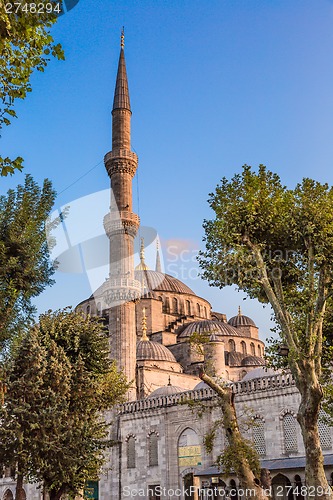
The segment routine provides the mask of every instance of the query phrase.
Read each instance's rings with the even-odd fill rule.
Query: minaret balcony
[[[140,220],[138,215],[132,212],[124,211],[120,211],[118,212],[111,212],[105,215],[103,222],[106,234],[110,237],[112,234],[121,232],[122,233],[127,233],[136,235],[136,233],[140,224]]]
[[[130,278],[114,278],[110,277],[107,281],[105,285],[104,298],[107,304],[111,307],[124,303],[139,300],[141,296],[142,288],[140,281]]]
[[[104,159],[105,166],[110,177],[115,173],[128,173],[133,177],[136,171],[138,163],[138,158],[136,154],[124,148],[117,148],[116,150],[108,152],[105,156]]]

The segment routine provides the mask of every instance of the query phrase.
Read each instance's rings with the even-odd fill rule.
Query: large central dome
[[[175,278],[170,275],[155,271],[151,270],[135,270],[135,279],[143,283],[146,288],[151,291],[158,291],[178,293],[196,295],[189,287],[179,280]]]

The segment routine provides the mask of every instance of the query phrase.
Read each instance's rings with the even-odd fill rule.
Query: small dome
[[[213,334],[218,337],[221,336],[240,336],[241,334],[234,328],[226,323],[220,321],[214,320],[204,320],[190,323],[183,331],[179,336],[181,338],[185,338],[190,337],[193,333],[202,334]]]
[[[211,389],[209,385],[203,381],[200,381],[194,388],[194,390],[207,389]],[[229,385],[233,383],[229,380],[225,379],[221,379],[221,377],[217,378],[219,379],[214,379],[216,380],[221,382],[221,380],[224,384]]]
[[[238,315],[233,317],[229,319],[228,324],[236,328],[239,327],[248,326],[252,326],[256,327],[256,326],[253,320],[249,317],[242,314],[241,311],[240,306],[239,309]]]
[[[263,366],[256,368],[247,373],[243,378],[242,381],[253,380],[253,379],[267,377],[275,375],[282,373],[281,370],[275,370],[271,368],[267,368]]]
[[[187,391],[187,389],[176,386],[171,385],[167,385],[159,388],[153,391],[148,397],[163,396],[173,395],[174,394]]]
[[[206,389],[210,389],[210,388],[204,381],[200,381],[194,388],[194,390]]]
[[[265,363],[264,359],[256,356],[248,356],[244,358],[241,363],[241,366],[256,366],[265,365]]]
[[[136,356],[138,361],[150,360],[161,361],[177,362],[174,356],[169,349],[168,349],[160,343],[147,340],[141,340],[137,343]]]

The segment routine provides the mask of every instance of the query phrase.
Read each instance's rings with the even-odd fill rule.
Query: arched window
[[[158,464],[158,436],[156,432],[151,432],[148,438],[149,440],[149,445],[148,449],[149,453],[149,466],[157,466]]]
[[[322,449],[328,450],[327,449],[332,449],[331,429],[330,427],[325,420],[326,417],[327,419],[327,414],[322,410],[321,409],[319,413],[318,424],[318,428],[321,445]]]
[[[86,309],[87,315],[89,315],[91,311],[91,308],[89,304]]]
[[[266,455],[266,448],[265,435],[264,422],[262,418],[258,417],[256,417],[253,421],[253,438],[254,446],[257,452],[260,456],[262,456]]]
[[[260,358],[262,354],[261,353],[261,349],[260,345],[257,346],[258,355]]]
[[[200,305],[201,304],[197,303],[197,316],[200,317]]]
[[[12,494],[11,490],[7,489],[4,495],[3,500],[13,500],[14,496],[13,498],[13,492]]]
[[[207,309],[205,305],[204,308],[204,317],[207,318]]]
[[[229,350],[229,352],[235,351],[236,349],[235,345],[235,341],[232,339],[231,338],[228,342]]]
[[[230,483],[230,498],[233,500],[238,500],[238,496],[237,487],[235,480],[231,479],[229,485]]]
[[[127,468],[135,468],[136,466],[136,462],[135,443],[135,437],[131,435],[127,439]]]
[[[286,413],[283,417],[283,425],[284,443],[285,453],[298,452],[297,435],[296,420],[294,416],[290,413]]]
[[[254,343],[251,343],[250,346],[251,355],[255,356],[255,347]],[[259,355],[260,357],[260,354]]]
[[[173,298],[173,311],[174,313],[178,313],[178,302],[177,298]]]
[[[191,304],[189,300],[186,300],[186,313],[187,315],[191,315]]]
[[[200,440],[196,432],[190,428],[186,428],[181,434],[178,441],[178,447],[179,467],[188,467],[189,457],[189,450],[191,454],[191,466],[196,466],[202,463],[201,451],[201,447]]]
[[[168,297],[166,297],[165,300],[164,308],[164,312],[168,314],[169,312],[170,314],[170,302]]]
[[[245,341],[242,341],[241,344],[241,348],[242,354],[246,355],[247,354],[247,350]]]

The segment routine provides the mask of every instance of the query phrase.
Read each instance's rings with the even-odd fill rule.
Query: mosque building
[[[112,438],[116,443],[110,450],[105,469],[98,482],[91,482],[87,491],[88,497],[103,500],[121,500],[136,496],[153,500],[224,498],[227,494],[234,499],[243,498],[236,475],[225,478],[215,464],[218,456],[225,446],[226,438],[223,428],[217,428],[213,449],[208,452],[203,443],[205,435],[220,416],[213,404],[215,396],[212,390],[200,380],[199,373],[202,368],[233,386],[238,414],[251,418],[253,425],[246,430],[246,437],[252,440],[261,460],[262,467],[270,470],[275,498],[292,500],[299,497],[283,487],[289,485],[294,487],[304,485],[305,452],[296,415],[300,398],[291,375],[265,368],[264,344],[260,339],[255,321],[240,311],[229,319],[222,312],[213,312],[210,303],[179,280],[162,272],[159,251],[157,247],[155,270],[149,269],[145,262],[144,241],[141,245],[139,266],[134,267],[134,240],[138,233],[140,222],[138,215],[133,212],[132,183],[138,164],[138,157],[131,149],[131,109],[124,50],[124,38],[122,34],[121,46],[112,112],[112,150],[105,155],[105,166],[111,182],[112,193],[110,211],[104,217],[105,232],[110,241],[110,271],[108,279],[88,298],[77,306],[85,313],[104,317],[108,323],[111,355],[132,385],[127,395],[127,401],[112,413]],[[332,430],[323,420],[319,424],[328,480],[332,484],[333,472]],[[15,486],[10,477],[4,477],[0,485],[0,499],[12,500]],[[204,402],[208,409],[201,415],[183,401],[190,400]],[[26,485],[27,500],[41,499],[41,492],[33,485]],[[202,335],[206,340],[201,350],[191,341],[195,335]],[[221,487],[225,493],[219,493],[215,486]]]

